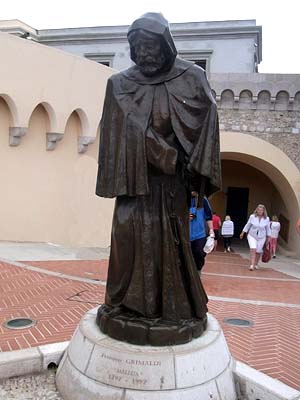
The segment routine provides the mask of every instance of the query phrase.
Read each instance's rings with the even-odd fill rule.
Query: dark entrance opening
[[[249,192],[249,188],[229,187],[228,186],[226,215],[230,215],[231,219],[234,223],[235,230],[234,233],[234,237],[239,237],[242,230],[247,221],[248,217],[248,206]]]

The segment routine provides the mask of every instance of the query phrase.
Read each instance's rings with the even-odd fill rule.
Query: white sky
[[[259,67],[259,72],[278,73],[300,73],[300,0],[277,1],[267,0],[209,0],[205,1],[193,0],[112,0],[2,0],[0,8],[0,20],[11,19],[18,19],[37,29],[77,27],[129,24],[135,19],[144,13],[149,11],[162,12],[169,22],[185,22],[231,20],[240,19],[256,19],[257,25],[262,25],[263,59]]]

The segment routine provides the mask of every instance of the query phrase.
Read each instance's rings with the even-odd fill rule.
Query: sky
[[[184,1],[174,0],[84,0],[50,0],[46,1],[40,0],[3,0],[0,6],[0,20],[18,19],[37,29],[67,28],[74,27],[85,27],[107,25],[128,25],[134,20],[146,12],[162,12],[169,22],[182,22],[215,21],[243,19],[255,19],[257,24],[262,26],[262,44],[263,59],[259,67],[259,72],[272,73],[300,73],[300,47],[299,43],[300,35],[300,0],[288,0],[277,2],[269,0],[208,0],[204,2],[199,0],[188,0]]]

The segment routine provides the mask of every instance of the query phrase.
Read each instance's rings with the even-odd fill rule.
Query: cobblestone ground
[[[0,400],[62,400],[62,398],[59,394],[56,388],[55,383],[55,372],[56,371],[52,370],[42,374],[15,378],[11,378],[0,382]]]

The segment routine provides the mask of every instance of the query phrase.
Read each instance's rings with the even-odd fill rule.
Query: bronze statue
[[[195,189],[201,194],[209,195],[220,188],[219,132],[216,105],[203,69],[179,58],[167,22],[161,14],[148,13],[132,23],[128,33],[131,56],[136,65],[111,77],[108,81],[101,125],[98,174],[96,194],[102,197],[116,198],[112,229],[111,246],[105,304],[98,309],[97,322],[101,331],[116,339],[136,344],[169,345],[185,343],[202,334],[206,327],[207,297],[198,275],[191,251],[189,239],[189,216],[190,192]]]

